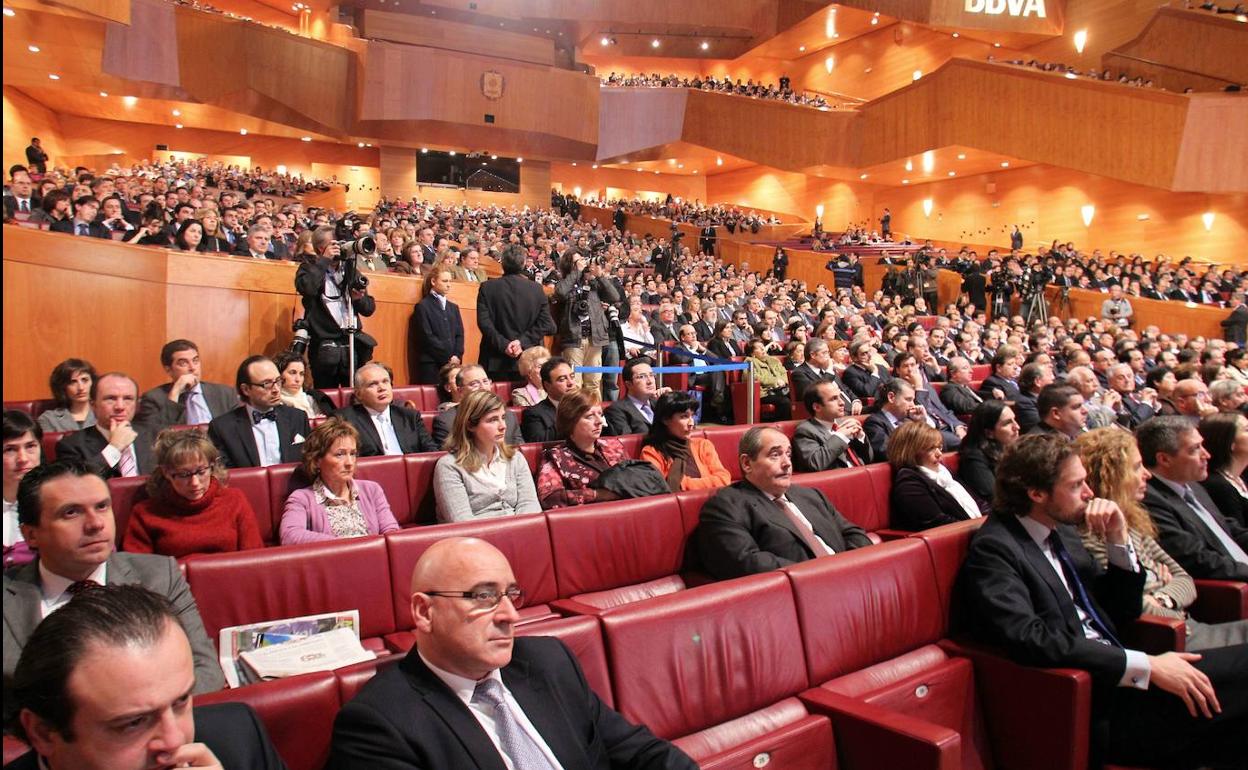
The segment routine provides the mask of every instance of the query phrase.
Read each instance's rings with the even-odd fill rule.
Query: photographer
[[[301,295],[305,313],[304,318],[310,337],[308,355],[314,383],[320,389],[350,385],[353,375],[349,354],[348,327],[359,328],[358,317],[373,315],[376,301],[367,294],[367,278],[358,273],[354,253],[345,253],[334,237],[334,228],[325,225],[313,231],[312,246],[315,256],[306,257],[296,272],[295,289]],[[376,342],[372,337],[360,331],[355,334],[354,367],[358,368],[371,359]]]
[[[1014,287],[1005,264],[1003,264],[992,271],[987,291],[992,295],[992,311],[991,316],[994,320],[1002,318],[1008,319],[1010,314],[1010,299],[1014,291]]]
[[[1109,287],[1109,298],[1102,302],[1102,317],[1106,320],[1125,328],[1130,327],[1133,314],[1133,309],[1130,302],[1125,298],[1121,285],[1114,284]]]
[[[590,258],[575,249],[565,252],[559,263],[560,280],[556,283],[554,292],[555,308],[554,314],[558,328],[557,335],[562,347],[561,356],[575,368],[581,366],[601,366],[603,346],[613,341],[613,335],[604,302],[614,305],[622,300],[614,282],[604,275],[601,257]],[[588,374],[583,376],[583,385],[587,390],[598,392],[601,377],[597,374]]]

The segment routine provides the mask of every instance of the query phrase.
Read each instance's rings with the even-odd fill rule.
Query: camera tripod
[[[1027,297],[1022,310],[1025,323],[1029,327],[1037,320],[1047,325],[1049,310],[1043,287],[1037,287],[1032,289],[1029,297]]]
[[[1072,313],[1072,308],[1069,293],[1069,286],[1062,286],[1056,299],[1053,310],[1053,314],[1065,319],[1071,317]]]

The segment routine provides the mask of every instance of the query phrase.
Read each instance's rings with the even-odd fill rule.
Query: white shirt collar
[[[470,703],[478,683],[492,678],[502,684],[500,669],[495,669],[480,680],[475,680],[446,671],[433,664],[417,649],[420,660],[466,705]]]
[[[41,558],[38,565],[42,595],[45,603],[56,603],[62,598],[66,591],[75,581],[56,574],[47,569]],[[106,585],[107,561],[100,564],[86,579],[101,585]]]
[[[1017,518],[1028,534],[1042,551],[1046,550],[1049,547],[1047,541],[1053,530],[1046,525],[1036,520],[1029,516],[1021,516]]]
[[[1153,477],[1170,488],[1178,495],[1183,498],[1188,493],[1189,489],[1188,485],[1175,482],[1165,478],[1154,472]]]
[[[365,410],[369,414],[371,418],[376,419],[380,417],[384,414],[388,416],[389,410],[391,405],[387,405],[384,410],[376,411],[364,405]]]

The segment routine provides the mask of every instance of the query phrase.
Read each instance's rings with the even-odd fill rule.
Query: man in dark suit
[[[164,426],[157,421],[141,422],[135,416],[137,397],[137,383],[125,373],[114,372],[101,375],[91,386],[91,401],[97,424],[64,436],[57,445],[57,458],[82,462],[106,478],[122,476],[129,477],[152,473],[156,465],[153,452],[153,446],[157,432]]]
[[[6,222],[19,218],[28,219],[39,210],[41,201],[34,196],[33,182],[27,170],[17,167],[12,173],[9,182],[10,193],[3,196],[3,217]]]
[[[547,360],[540,369],[540,375],[547,398],[525,409],[521,417],[521,432],[525,442],[532,443],[554,441],[558,439],[556,428],[556,409],[563,397],[577,388],[572,368],[563,358],[555,356]]]
[[[859,414],[862,410],[862,401],[853,396],[832,367],[831,353],[826,340],[816,338],[809,341],[806,346],[805,362],[791,371],[790,377],[793,387],[793,398],[797,400],[804,399],[805,394],[810,387],[819,382],[835,382],[838,386],[837,391],[845,414]]]
[[[432,427],[432,439],[435,447],[441,448],[450,434],[457,414],[458,404],[472,392],[481,391],[492,391],[493,384],[483,368],[475,364],[461,367],[456,375],[455,380],[458,391],[458,401],[446,408],[441,409],[435,416]],[[505,442],[510,445],[517,445],[523,443],[519,422],[512,411],[506,410],[504,414],[506,427]]]
[[[223,463],[229,468],[262,467],[283,463],[299,462],[302,458],[302,444],[310,433],[307,414],[303,410],[281,404],[280,375],[274,362],[266,356],[249,356],[240,365],[236,374],[236,388],[242,405],[213,419],[209,425],[208,436],[221,453]]]
[[[1038,408],[1038,395],[1043,388],[1053,382],[1053,376],[1048,368],[1035,362],[1023,366],[1019,378],[1019,395],[1015,400],[1013,409],[1019,425],[1020,432],[1025,433],[1039,423],[1040,419]]]
[[[887,207],[883,209],[883,214],[880,220],[881,230],[880,234],[882,239],[889,240],[891,236],[891,212]]]
[[[139,406],[139,421],[155,420],[165,425],[180,424],[194,425],[210,423],[212,419],[235,408],[239,404],[237,392],[227,385],[203,381],[200,356],[196,344],[189,340],[179,339],[168,342],[162,347],[160,357],[162,366],[171,380],[143,394]]]
[[[652,371],[651,359],[643,356],[631,359],[624,364],[623,371],[625,397],[611,404],[603,413],[611,435],[617,436],[649,432],[654,416],[653,410],[655,399],[664,392],[668,392],[671,388],[657,389],[655,376]]]
[[[717,233],[716,228],[711,222],[707,221],[702,228],[699,239],[699,250],[704,254],[714,256],[717,240]]]
[[[679,322],[676,317],[676,309],[670,300],[665,299],[660,303],[650,327],[655,343],[660,346],[677,344],[679,340]]]
[[[850,354],[852,362],[843,372],[841,378],[851,394],[860,399],[874,398],[881,384],[889,376],[886,370],[873,364],[874,349],[868,340],[860,340],[850,344]]]
[[[695,549],[702,565],[715,579],[724,580],[776,569],[790,564],[870,545],[871,541],[863,530],[845,519],[819,491],[791,485],[792,466],[790,442],[782,432],[771,426],[756,426],[747,431],[740,441],[738,453],[744,479],[718,491],[702,508],[698,526],[694,534]]]
[[[1200,483],[1206,478],[1209,453],[1204,449],[1202,436],[1193,424],[1182,416],[1154,417],[1142,425],[1136,433],[1143,464],[1152,474],[1143,502],[1158,530],[1158,543],[1194,578],[1248,581],[1248,529],[1221,512]]]
[[[47,618],[32,635],[28,651],[17,663],[14,691],[15,729],[34,749],[6,767],[27,770],[39,768],[77,768],[81,770],[137,770],[153,767],[245,768],[263,770],[285,768],[255,712],[242,702],[190,708],[187,702],[193,677],[193,649],[177,612],[163,596],[135,584],[91,587]],[[48,657],[61,663],[60,667],[45,664]]]
[[[948,373],[948,381],[941,391],[940,396],[942,403],[957,415],[971,414],[984,399],[970,388],[972,365],[968,360],[960,356],[955,356],[949,360],[947,369]]]
[[[413,571],[411,608],[416,645],[399,664],[376,675],[337,715],[328,767],[334,770],[371,770],[378,767],[489,768],[515,767],[519,770],[550,770],[557,766],[595,770],[696,770],[695,762],[642,726],[633,725],[603,703],[589,686],[577,660],[560,640],[546,637],[513,638],[524,596],[504,555],[486,542],[469,538],[447,538],[436,543],[421,555]]]
[[[1036,400],[1037,412],[1041,420],[1028,432],[1058,434],[1072,440],[1087,430],[1088,411],[1081,393],[1074,386],[1058,383],[1053,383],[1042,388]]]
[[[946,450],[956,450],[967,431],[966,425],[944,405],[924,377],[918,361],[913,354],[907,353],[898,356],[894,361],[894,369],[896,376],[908,382],[914,390],[916,404],[924,410],[928,423],[934,427],[941,433],[943,445]]]
[[[415,361],[416,376],[415,381],[420,384],[438,384],[438,371],[447,363],[460,363],[464,353],[464,328],[459,307],[447,297],[452,282],[442,270],[438,270],[436,275],[429,277],[430,291],[415,307],[410,323],[409,340],[415,346],[409,358]]]
[[[46,174],[46,165],[49,157],[46,151],[42,147],[40,138],[32,137],[30,145],[25,150],[26,157],[28,166],[34,171],[41,175]]]
[[[361,330],[354,335],[354,362],[350,360],[349,336],[345,330],[350,327],[361,328],[361,318],[372,316],[376,308],[375,299],[363,290],[346,285],[345,266],[350,260],[344,260],[332,227],[322,226],[313,231],[312,246],[318,257],[300,262],[295,277],[295,288],[300,295],[309,334],[308,357],[314,384],[321,389],[346,386],[360,367],[371,359],[376,341]]]
[[[96,220],[99,208],[99,201],[91,195],[83,195],[73,201],[74,216],[70,218],[52,223],[50,227],[51,231],[104,239],[112,239],[106,227]]]
[[[793,441],[793,460],[795,468],[802,473],[858,466],[875,462],[874,453],[870,444],[866,439],[864,426],[857,420],[846,417],[839,384],[831,381],[820,381],[808,388],[803,398],[804,404],[812,417],[797,426]]]
[[[612,220],[613,222],[613,226],[622,233],[626,230],[627,216],[623,204],[618,204],[613,214]]]
[[[1023,249],[1024,238],[1018,225],[1016,225],[1012,232],[1010,237],[1011,243],[1011,250],[1016,251]]]
[[[1230,304],[1233,309],[1228,317],[1219,321],[1224,331],[1224,337],[1227,342],[1238,344],[1242,349],[1248,339],[1248,305],[1245,305],[1245,296],[1243,292],[1235,292],[1231,294]]]
[[[524,247],[514,244],[505,249],[502,255],[503,277],[486,281],[480,286],[477,302],[477,323],[481,333],[479,361],[493,381],[514,381],[520,379],[516,360],[526,348],[542,344],[546,335],[553,335],[557,328],[550,313],[549,302],[541,287],[522,274],[527,257]]]
[[[1140,615],[1145,575],[1131,546],[1125,516],[1113,501],[1093,498],[1075,447],[1058,437],[1029,435],[1019,439],[1006,453],[996,469],[997,489],[996,510],[974,536],[956,585],[957,598],[966,611],[967,628],[1023,665],[1085,669],[1093,678],[1093,759],[1132,765],[1169,766],[1242,766],[1248,717],[1248,650],[1244,645],[1205,651],[1202,656],[1174,652],[1153,656],[1125,648],[1119,641],[1120,628]],[[1080,525],[1107,540],[1108,568],[1098,567],[1081,544]]]
[[[88,581],[100,585],[140,585],[168,599],[189,640],[194,659],[194,691],[209,692],[221,689],[225,684],[213,643],[207,636],[194,599],[176,561],[169,557],[114,552],[116,536],[109,486],[84,463],[60,460],[31,469],[23,478],[18,491],[19,522],[24,540],[38,553],[35,560],[5,574],[3,603],[4,718],[12,715],[12,676],[25,648],[32,645],[32,636],[43,619],[57,613]],[[40,645],[33,647],[38,655],[48,654]]]
[[[425,428],[419,412],[393,403],[392,374],[383,364],[369,363],[357,370],[355,377],[355,403],[340,409],[337,415],[352,424],[359,433],[359,457],[366,457],[387,455],[392,456],[413,453],[437,451],[440,447]]]
[[[997,349],[991,360],[991,373],[982,383],[978,393],[983,399],[994,398],[1011,402],[1016,401],[1019,394],[1018,381],[1021,370],[1023,358],[1019,350],[1013,346],[1003,345]]]
[[[1119,363],[1110,366],[1107,376],[1110,389],[1119,394],[1120,400],[1116,421],[1125,428],[1133,431],[1154,415],[1154,408],[1149,404],[1137,399],[1135,376],[1129,364]]]
[[[914,386],[909,382],[900,378],[893,378],[885,382],[881,389],[878,403],[872,406],[877,410],[869,415],[864,424],[865,431],[876,457],[883,461],[887,456],[887,442],[893,431],[905,420],[921,420],[936,428],[935,422],[927,413],[924,407],[916,402]]]
[[[435,236],[432,228],[426,227],[419,232],[418,237],[420,248],[422,263],[426,265],[433,265],[437,260],[437,251],[435,245]]]

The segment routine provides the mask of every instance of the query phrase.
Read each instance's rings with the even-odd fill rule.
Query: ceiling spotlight
[[[1066,72],[1064,76],[1065,78],[1070,79],[1077,79],[1077,75],[1073,72]]]
[[[908,185],[910,180],[906,179],[903,179],[901,183],[904,185]]]
[[[1073,34],[1073,43],[1077,53],[1082,54],[1087,43],[1088,33],[1087,29],[1080,29]]]
[[[960,153],[956,156],[958,160],[965,160],[966,158],[966,154],[964,153]]]
[[[723,162],[722,157],[717,157],[716,160],[716,165],[718,166],[722,166]]]
[[[698,175],[698,170],[696,169],[694,169],[692,173],[696,175],[697,173]]]
[[[805,52],[806,50],[806,46],[802,45],[803,46],[799,46],[799,52]]]
[[[661,173],[657,170],[656,169],[653,173],[656,175],[658,175]]]
[[[1002,168],[1007,168],[1011,165],[1008,161],[1004,161],[1000,164]]]
[[[578,163],[574,162],[571,165],[576,168],[577,164]]]
[[[864,173],[859,176],[860,180],[865,180],[869,177],[867,173]]]
[[[301,141],[306,142],[311,142],[312,140],[313,139],[309,136],[303,136],[302,138],[301,136]]]
[[[993,45],[994,48],[1000,48],[1001,46],[1002,45],[998,42],[994,42]]]
[[[682,164],[678,164],[678,169],[683,169],[684,167],[684,165]]]
[[[108,93],[104,91],[100,91],[99,93],[100,97],[104,98],[108,98]]]
[[[127,107],[134,107],[137,103],[137,97],[131,96],[123,96],[123,104]]]
[[[56,74],[49,74],[48,78],[55,81],[60,79],[60,76]]]
[[[5,7],[3,10],[3,15],[6,17],[11,17],[15,16],[15,12],[11,8]]]
[[[176,129],[181,129],[183,128],[183,124],[181,123],[176,123],[175,126]]]
[[[949,177],[953,177],[956,176],[956,172],[954,171],[949,171],[948,174]]]
[[[178,109],[173,109],[172,111],[172,115],[176,117],[180,116],[182,112]]]
[[[1150,215],[1146,213],[1142,213],[1137,215],[1137,221],[1147,221],[1150,219]]]
[[[522,157],[518,157],[516,160],[517,163],[521,163],[523,162],[523,158]]]
[[[420,153],[422,154],[426,154],[428,153],[428,149],[426,148],[421,148]]]
[[[929,174],[934,170],[934,152],[930,150],[923,152],[921,159],[923,171]]]
[[[651,41],[651,47],[656,49],[660,47],[660,41],[656,38]]]
[[[602,37],[600,40],[600,45],[602,46],[606,46],[610,44],[610,40],[606,37]]]
[[[919,80],[923,74],[921,70],[915,69],[912,74],[912,80],[915,81]]]
[[[874,26],[878,24],[878,17],[873,17],[870,22],[870,24]]]
[[[244,128],[240,130],[239,134],[245,136],[248,134],[248,130]]]
[[[913,164],[911,159],[907,159],[904,165],[904,169],[908,172],[913,171]]]
[[[598,168],[598,164],[593,164],[592,167],[592,169],[596,169]]]
[[[710,45],[708,41],[702,41],[700,45],[701,50],[705,51],[709,49]]]
[[[39,53],[41,49],[37,45],[28,45],[28,51],[32,53]]]
[[[954,37],[955,39],[960,37],[960,33],[956,32],[953,32],[952,35],[953,39]]]
[[[358,148],[362,148],[364,147],[364,143],[362,142],[358,142],[357,145]],[[453,152],[452,155],[454,154]]]
[[[830,56],[825,59],[825,69],[828,74],[831,74],[835,66],[835,56]]]

